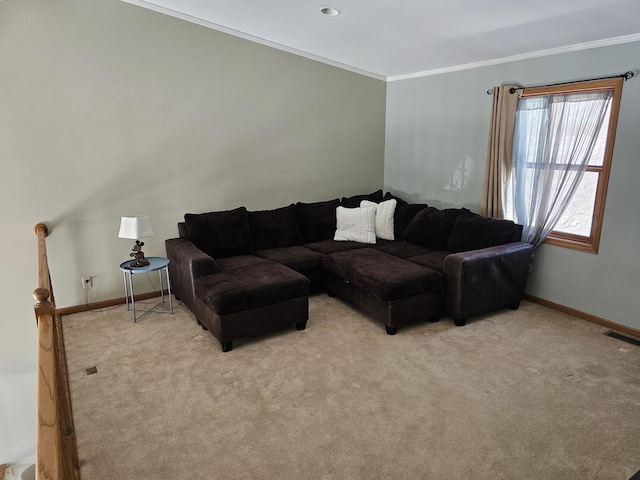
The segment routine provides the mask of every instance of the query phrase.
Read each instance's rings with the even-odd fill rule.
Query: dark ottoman
[[[384,323],[388,334],[392,335],[396,333],[397,327],[408,323],[428,319],[436,322],[444,311],[444,280],[441,273],[371,248],[365,248],[327,255],[324,259],[325,285],[330,294],[344,298],[361,310]]]
[[[304,330],[308,317],[308,308],[309,280],[303,275],[275,262],[266,262],[225,272],[204,276],[195,280],[196,305],[196,315],[198,322],[210,331],[220,342],[223,352],[231,351],[233,340],[266,333],[295,324],[298,330]]]

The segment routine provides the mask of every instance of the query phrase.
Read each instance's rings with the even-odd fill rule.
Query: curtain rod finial
[[[628,71],[624,74],[623,75],[625,81],[635,77],[636,75],[637,77],[639,72],[636,70],[632,70],[634,71]]]

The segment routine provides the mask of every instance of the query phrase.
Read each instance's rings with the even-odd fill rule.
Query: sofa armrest
[[[165,244],[167,255],[170,261],[169,268],[171,282],[173,291],[184,303],[191,311],[195,313],[195,294],[194,283],[195,279],[199,277],[216,273],[217,269],[216,263],[214,259],[200,250],[189,240],[182,238],[165,239]]]
[[[465,320],[470,317],[508,306],[515,309],[523,298],[533,249],[531,244],[524,242],[515,242],[487,248],[451,254],[446,257],[444,263],[444,273],[446,289],[446,313],[453,317],[457,325],[464,325]]]

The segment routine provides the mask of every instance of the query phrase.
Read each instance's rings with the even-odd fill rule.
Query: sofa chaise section
[[[337,253],[326,256],[324,260],[325,276],[325,285],[330,295],[341,297],[385,325],[387,333],[391,335],[395,334],[399,326],[426,319],[437,322],[444,309],[444,282],[442,274],[372,248],[364,248],[357,250]]]
[[[195,282],[196,308],[195,312],[198,322],[212,333],[221,345],[223,352],[231,351],[234,340],[266,333],[294,324],[298,330],[304,330],[308,319],[308,306],[309,280],[303,275],[275,262],[264,262],[253,265],[224,272],[198,277]]]

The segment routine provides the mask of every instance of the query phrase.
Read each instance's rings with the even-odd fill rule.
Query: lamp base
[[[138,259],[132,260],[129,265],[130,268],[139,268],[149,266],[150,264],[149,260],[145,258],[140,258]]]

